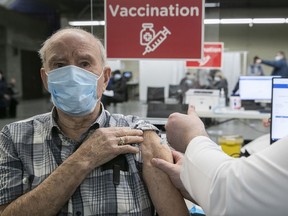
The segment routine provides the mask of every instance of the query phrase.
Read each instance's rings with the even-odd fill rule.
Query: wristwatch
[[[136,125],[135,129],[138,129],[144,131],[154,131],[158,132],[160,130],[158,128],[151,124],[138,124],[140,125]]]

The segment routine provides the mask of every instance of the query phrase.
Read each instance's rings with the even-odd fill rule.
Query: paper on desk
[[[113,97],[114,95],[114,91],[112,90],[105,90],[103,93],[103,95],[110,97]]]

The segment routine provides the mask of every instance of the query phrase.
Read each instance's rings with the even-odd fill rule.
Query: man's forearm
[[[144,134],[144,141],[141,148],[144,162],[143,167],[143,171],[144,179],[148,187],[148,189],[154,205],[158,214],[161,216],[189,215],[187,207],[181,194],[174,186],[170,180],[167,174],[162,171],[154,166],[150,162],[153,157],[161,158],[170,162],[174,162],[170,151],[167,151],[164,146],[160,145],[160,140],[156,133],[152,131],[145,131]]]
[[[41,184],[31,191],[23,195],[8,205],[5,209],[1,214],[1,216],[9,216],[13,215],[30,216],[53,216],[57,214],[69,199],[72,195],[76,189],[81,183],[86,176],[90,171],[88,164],[76,158],[73,154],[65,161],[46,179]]]

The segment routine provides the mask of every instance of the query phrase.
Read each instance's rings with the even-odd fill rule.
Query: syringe
[[[168,34],[171,34],[171,32],[164,26],[162,31],[159,31],[151,41],[146,45],[145,50],[143,54],[144,55],[155,50],[167,37]]]

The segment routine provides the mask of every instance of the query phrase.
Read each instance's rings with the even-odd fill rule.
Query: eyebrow
[[[76,56],[82,59],[87,59],[91,60],[89,59],[94,60],[94,58],[96,62],[97,61],[97,57],[94,57],[93,55],[86,53],[76,53]]]
[[[46,63],[49,65],[52,63],[56,61],[60,61],[65,62],[66,60],[66,58],[62,55],[63,56],[53,55],[51,58],[47,59]]]

